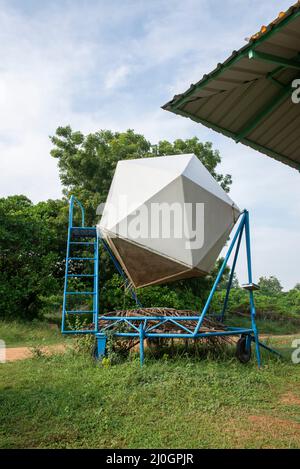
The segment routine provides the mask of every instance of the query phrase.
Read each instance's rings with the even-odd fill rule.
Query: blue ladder
[[[69,214],[69,221],[67,247],[65,272],[64,291],[63,299],[62,322],[61,329],[62,333],[66,333],[66,320],[68,315],[93,314],[94,333],[98,331],[99,302],[98,301],[98,273],[99,251],[99,239],[96,227],[86,227],[84,209],[81,203],[72,195],[70,199]],[[80,297],[81,295],[92,296],[93,300],[93,306],[92,310],[74,309],[68,309],[69,298],[74,295]],[[87,291],[69,290],[69,279],[86,278],[93,279],[93,289]],[[72,261],[82,261],[81,265],[93,263],[93,273],[82,273],[82,269],[79,273],[74,272],[70,267]],[[81,255],[72,256],[72,246],[79,247],[93,246],[93,252],[92,257],[88,257]],[[81,226],[73,226],[73,217],[74,203],[81,209]],[[86,332],[92,332],[92,330],[87,330]],[[76,331],[79,332],[84,332],[86,331]]]

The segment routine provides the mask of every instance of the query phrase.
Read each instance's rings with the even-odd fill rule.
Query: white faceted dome
[[[135,287],[161,283],[205,275],[211,270],[231,231],[240,213],[238,208],[195,155],[187,154],[119,161],[115,172],[101,220],[98,226],[102,234]]]

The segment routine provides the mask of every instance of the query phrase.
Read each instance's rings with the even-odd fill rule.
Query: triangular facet
[[[160,283],[186,277],[189,273],[191,271],[184,266],[134,244],[120,238],[111,238],[109,244],[115,254],[135,287],[141,287],[149,284]]]
[[[179,156],[150,158],[118,161],[115,173],[110,189],[100,223],[100,227],[112,231],[114,226],[144,203],[155,194],[170,184],[183,170],[187,165],[191,157],[190,155],[186,156],[181,155]],[[167,169],[162,171],[161,167]]]
[[[145,231],[145,236],[136,237],[131,228],[132,224],[137,218],[137,214],[134,212],[122,220],[117,226],[113,227],[111,231],[119,237],[130,240],[160,255],[183,264],[189,268],[193,268],[192,254],[190,250],[185,248],[187,240],[184,237],[184,208],[183,210],[184,198],[183,181],[182,177],[178,177],[148,200],[146,202],[139,213],[139,226],[148,227]],[[182,229],[181,232],[178,222],[182,213]],[[161,210],[158,218],[156,211],[159,206]],[[175,222],[174,216],[177,217]],[[177,225],[175,231],[175,224]]]
[[[192,265],[206,271],[207,267],[207,262],[203,266],[201,260],[205,258],[220,237],[229,230],[229,233],[234,225],[235,221],[234,217],[235,217],[232,206],[223,200],[217,197],[213,194],[184,176],[182,178],[183,182],[184,196],[185,203],[199,203],[204,204],[204,216],[202,224],[198,217],[195,221],[193,218],[193,228],[200,240],[200,234],[203,234],[203,245],[198,247],[196,243],[191,244]],[[213,262],[217,259],[215,258]]]
[[[128,275],[136,286],[148,285],[200,275],[208,273],[215,262],[240,213],[237,207],[195,155],[187,154],[129,160],[124,160],[118,163],[103,215],[99,226]],[[152,206],[159,207],[166,205],[170,212],[153,219]],[[181,219],[171,219],[174,204],[181,206]],[[124,196],[126,204],[115,215],[114,208]],[[158,234],[153,235],[152,226],[159,225]],[[164,233],[165,223],[168,228],[168,236]],[[195,206],[197,216],[194,223]],[[160,227],[161,219],[165,222]]]
[[[216,181],[211,174],[207,169],[199,160],[194,154],[183,173],[183,175],[191,180],[196,184],[206,190],[210,193],[219,198],[229,205],[235,205],[228,195]]]

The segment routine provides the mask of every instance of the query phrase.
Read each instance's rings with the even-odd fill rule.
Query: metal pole
[[[140,325],[139,329],[140,347],[140,366],[143,366],[144,360],[144,329],[143,322],[141,322]]]
[[[223,274],[229,258],[237,239],[244,225],[245,218],[246,214],[246,212],[244,212],[240,223],[232,241],[223,262],[213,286],[211,290],[208,298],[205,305],[199,318],[198,323],[194,331],[193,335],[197,334],[200,328],[204,318],[207,312],[214,294]]]
[[[74,197],[73,194],[70,198],[69,205],[69,228],[72,228],[73,224],[73,209],[74,201]]]
[[[256,352],[258,367],[262,366],[261,365],[261,358],[258,333],[255,318],[256,314],[253,291],[249,290],[250,307],[252,328],[254,335],[255,340]],[[248,280],[249,284],[252,284],[252,268],[251,259],[250,236],[249,215],[248,211],[245,211],[246,218],[245,219],[245,224],[246,244],[247,260],[248,276]]]
[[[65,321],[67,297],[66,293],[68,286],[68,275],[70,248],[70,244],[71,232],[73,217],[73,204],[74,198],[72,195],[69,202],[69,215],[68,236],[67,241],[66,258],[64,286],[63,304],[62,317],[61,332],[64,333],[65,331]]]
[[[243,232],[244,226],[243,226],[240,232],[239,238],[238,240],[234,258],[231,270],[230,277],[228,283],[225,300],[224,303],[221,316],[221,321],[223,322],[229,298],[229,296],[233,279],[234,274],[237,261]]]
[[[98,278],[99,272],[99,245],[98,232],[96,228],[96,236],[94,254],[95,258],[94,265],[94,289],[95,295],[93,295],[93,310],[95,311],[94,316],[95,332],[98,332],[99,326],[98,322],[99,310],[99,300],[98,296],[99,292],[99,282]]]

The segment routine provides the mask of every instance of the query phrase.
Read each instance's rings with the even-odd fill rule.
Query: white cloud
[[[110,90],[120,86],[125,80],[128,76],[130,72],[130,69],[128,65],[121,65],[115,69],[111,70],[107,75],[105,79],[105,85],[106,89]]]
[[[296,272],[295,266],[299,265],[300,259],[300,253],[297,247],[299,243],[299,226],[294,229],[281,227],[274,229],[272,227],[258,226],[252,223],[251,228],[253,281],[258,282],[260,276],[269,276],[274,275],[278,278],[285,289],[292,289],[298,281],[299,277]],[[236,269],[240,283],[248,283],[246,267],[246,259],[245,246],[242,244],[239,258]]]
[[[299,280],[298,266],[300,261],[300,253],[297,247],[300,240],[300,197],[299,172],[287,166],[273,160],[251,149],[246,149],[241,145],[236,145],[233,141],[224,139],[219,146],[223,158],[220,170],[233,175],[233,184],[230,196],[237,202],[241,209],[246,208],[250,213],[252,240],[254,282],[262,275],[275,275],[279,278],[286,289],[292,288]],[[243,267],[245,259],[243,257],[238,267],[239,276],[245,280],[245,271]]]
[[[187,138],[196,135],[202,140],[210,140],[220,149],[223,160],[220,170],[233,174],[232,198],[241,206],[250,209],[252,222],[254,268],[256,275],[276,274],[287,288],[299,281],[297,246],[300,227],[300,201],[299,174],[295,171],[190,121],[161,110],[160,106],[177,93],[184,91],[189,84],[198,80],[231,52],[244,44],[244,39],[276,16],[278,12],[290,6],[290,0],[240,2],[236,0],[155,0],[151,2],[121,1],[48,1],[42,2],[0,1],[0,196],[23,192],[34,201],[61,196],[61,190],[56,162],[49,154],[51,146],[48,136],[60,125],[70,124],[73,128],[88,132],[103,128],[118,130],[133,128],[155,143],[159,139]]]

